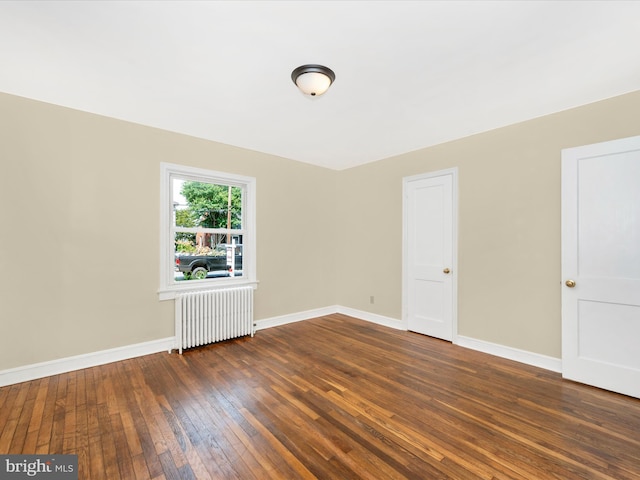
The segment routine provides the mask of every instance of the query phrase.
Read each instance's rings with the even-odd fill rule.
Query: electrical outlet
[[[374,304],[374,296],[370,296],[370,304]]]

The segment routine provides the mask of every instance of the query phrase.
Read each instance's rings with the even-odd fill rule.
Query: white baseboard
[[[457,336],[455,343],[460,346],[479,351],[493,355],[544,369],[560,373],[562,372],[562,364],[561,359],[556,358],[489,342],[468,337],[461,336]]]
[[[0,371],[0,386],[4,386],[19,383],[49,376],[101,365],[127,359],[164,351],[168,351],[174,347],[175,341],[174,336],[162,339],[156,340],[85,354],[48,361]]]
[[[0,387],[32,380],[136,357],[165,351],[169,351],[175,347],[175,337],[167,338],[80,355],[15,368],[0,371]],[[347,307],[335,305],[256,321],[256,331],[285,324],[306,320],[332,314],[339,313],[387,327],[406,331],[406,325],[401,320]],[[457,336],[455,343],[461,346],[511,360],[557,372],[562,372],[562,364],[560,359],[534,353],[464,336]]]
[[[300,312],[259,320],[255,322],[255,331],[278,326],[328,315],[338,312],[338,306],[330,306],[326,307]]]
[[[256,326],[256,331],[263,329],[287,324],[319,317],[336,313],[340,313],[346,315],[356,318],[392,328],[406,330],[406,328],[400,320],[347,307],[336,305],[307,311],[260,320],[255,322]]]
[[[337,313],[339,313],[357,318],[388,327],[401,330],[407,330],[406,325],[401,320],[372,313],[347,307],[339,306],[337,308]]]

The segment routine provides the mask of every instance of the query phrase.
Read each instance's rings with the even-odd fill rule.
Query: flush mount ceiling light
[[[309,64],[295,68],[292,73],[291,77],[293,81],[304,94],[312,96],[319,96],[326,92],[335,79],[335,73],[327,67],[321,65]]]

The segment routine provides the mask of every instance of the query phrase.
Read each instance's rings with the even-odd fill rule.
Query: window
[[[161,163],[161,262],[160,269],[161,277],[159,293],[161,300],[175,298],[175,292],[214,288],[240,284],[256,283],[255,266],[255,178],[248,177],[171,164]]]

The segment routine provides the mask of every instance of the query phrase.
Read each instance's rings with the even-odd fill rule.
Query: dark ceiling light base
[[[294,69],[291,75],[292,80],[303,93],[312,96],[319,96],[323,94],[335,80],[335,74],[330,68],[320,65],[312,64],[303,65]]]

